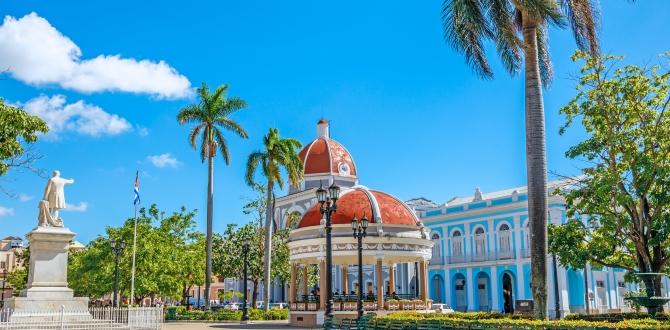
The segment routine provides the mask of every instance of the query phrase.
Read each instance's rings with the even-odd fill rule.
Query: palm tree
[[[212,239],[213,205],[213,164],[218,149],[226,164],[230,163],[230,157],[227,142],[223,135],[222,130],[230,131],[243,138],[248,138],[247,132],[235,121],[230,118],[231,115],[247,106],[245,101],[237,97],[226,98],[228,85],[220,85],[215,91],[210,93],[209,87],[203,82],[201,86],[197,91],[199,103],[189,105],[181,109],[177,117],[178,122],[182,125],[189,123],[195,124],[191,130],[188,137],[190,145],[197,150],[197,140],[200,139],[200,158],[203,163],[207,158],[208,164],[207,216],[205,293],[209,296],[212,274]],[[205,308],[210,309],[210,300],[206,299]]]
[[[522,56],[524,60],[525,86],[526,148],[528,191],[528,213],[531,220],[530,225],[532,288],[536,318],[546,318],[547,295],[546,281],[547,229],[547,194],[546,149],[542,85],[548,86],[552,78],[552,70],[548,47],[547,28],[549,24],[562,28],[569,24],[579,49],[588,50],[593,56],[599,53],[598,38],[596,33],[597,23],[597,9],[593,0],[444,0],[442,7],[442,20],[445,40],[458,51],[464,54],[467,62],[480,77],[492,79],[493,73],[484,51],[484,41],[489,40],[495,43],[497,52],[507,72],[513,75],[521,71]]]
[[[254,186],[254,175],[259,164],[267,181],[266,203],[265,244],[264,279],[264,306],[265,310],[269,310],[270,276],[271,278],[271,254],[273,207],[273,191],[275,182],[283,190],[284,182],[281,173],[282,167],[287,172],[289,181],[292,186],[297,186],[303,177],[303,165],[298,155],[301,144],[298,140],[290,138],[280,138],[278,129],[274,128],[270,128],[268,134],[263,137],[264,151],[256,151],[250,154],[248,159],[246,171],[246,183],[250,186]]]

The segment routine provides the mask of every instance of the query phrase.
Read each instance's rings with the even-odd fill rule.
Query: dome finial
[[[322,117],[317,124],[317,137],[322,138],[329,138],[329,123],[326,119]]]

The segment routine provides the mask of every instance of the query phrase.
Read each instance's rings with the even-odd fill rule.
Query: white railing
[[[123,329],[146,330],[162,330],[163,316],[163,307],[123,307],[119,308],[105,307],[96,307],[81,311],[77,310],[68,310],[62,307],[56,311],[14,311],[7,308],[0,310],[0,330],[20,330],[37,329],[64,330]]]

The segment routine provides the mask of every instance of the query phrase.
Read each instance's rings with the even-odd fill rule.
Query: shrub
[[[629,313],[617,313],[595,314],[588,315],[584,314],[570,314],[565,317],[565,320],[576,320],[595,321],[599,321],[618,322],[626,320],[647,319],[652,317],[646,313],[631,312]],[[665,313],[657,313],[655,319],[657,320],[666,321],[670,319],[669,315]]]
[[[190,321],[194,320],[213,321],[240,321],[242,316],[242,311],[233,311],[220,309],[215,311],[208,311],[194,310],[188,311],[183,308],[175,307],[167,307],[166,320],[181,320]],[[273,309],[267,312],[257,309],[249,309],[249,315],[251,320],[284,320],[288,319],[288,309]]]
[[[633,319],[617,322],[574,320],[561,320],[551,321],[517,318],[495,313],[482,312],[470,313],[455,313],[439,314],[435,313],[421,314],[413,312],[401,312],[374,318],[371,322],[382,325],[400,325],[411,328],[431,328],[437,324],[447,327],[470,329],[564,329],[568,328],[589,329],[661,329],[670,330],[670,322],[663,322],[651,319]]]

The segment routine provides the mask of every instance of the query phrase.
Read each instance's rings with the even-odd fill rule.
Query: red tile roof
[[[360,219],[365,213],[372,224],[375,223],[376,214],[373,213],[373,204],[378,204],[382,224],[407,225],[417,225],[417,220],[416,216],[403,202],[392,196],[383,192],[369,190],[360,186],[352,189],[343,191],[341,196],[337,203],[337,210],[332,216],[332,224],[350,224],[354,215]],[[297,228],[301,228],[320,225],[322,216],[320,212],[320,205],[317,203],[306,212],[300,222]]]

